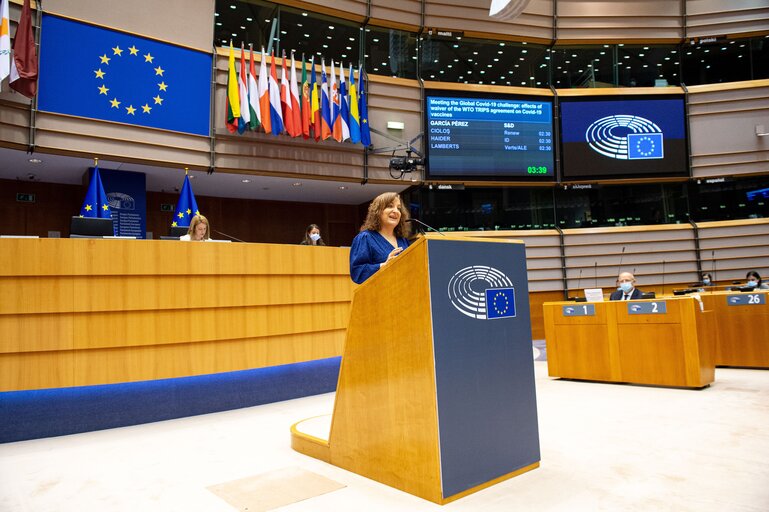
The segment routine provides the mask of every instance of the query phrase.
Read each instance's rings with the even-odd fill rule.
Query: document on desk
[[[601,288],[595,288],[593,289],[583,289],[587,303],[588,302],[604,302],[603,291]]]

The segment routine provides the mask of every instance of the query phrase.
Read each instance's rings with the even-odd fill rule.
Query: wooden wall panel
[[[691,149],[692,173],[694,177],[703,177],[763,173],[769,172],[769,142],[766,137],[759,137],[756,133],[756,126],[762,125],[769,130],[769,79],[736,83],[695,86],[690,87],[688,96]]]
[[[356,205],[328,205],[320,203],[303,203],[222,198],[206,196],[196,196],[200,208],[211,222],[211,227],[247,242],[264,242],[297,244],[302,240],[306,226],[312,223],[318,224],[324,239],[328,245],[349,246],[363,220]],[[86,186],[67,185],[13,180],[0,180],[0,214],[4,220],[0,235],[26,235],[47,237],[49,231],[58,231],[61,237],[69,236],[71,215],[78,215],[86,190]],[[174,212],[160,212],[160,204],[175,204],[179,193],[147,192],[147,220],[146,229],[157,238],[168,233]],[[36,203],[16,203],[16,192],[36,194]],[[214,238],[226,239],[225,236],[214,233]]]
[[[634,39],[641,40],[681,40],[684,34],[681,1],[656,0],[640,2],[617,2],[609,0],[587,1],[582,0],[557,0],[557,39],[562,40],[599,41],[606,42],[610,40],[625,41]]]
[[[108,9],[102,0],[46,0],[43,5],[46,11],[133,33],[206,51],[210,51],[213,34],[214,0],[166,0],[162,2],[151,0],[133,0],[129,2],[110,3]],[[184,22],[179,23],[181,14]]]
[[[639,288],[646,289],[654,285],[696,282],[699,278],[697,270],[697,254],[693,228],[689,225],[660,225],[652,226],[609,228],[570,229],[564,231],[566,263],[570,289],[579,289],[596,286],[611,291],[616,287],[615,282],[620,271],[635,272]]]
[[[9,293],[21,292],[22,296],[4,304],[0,310],[0,391],[111,383],[214,373],[291,363],[341,355],[354,285],[348,275],[348,249],[264,244],[185,243],[179,242],[81,239],[0,239],[0,288]],[[26,301],[42,296],[52,289],[51,299],[38,305]]]
[[[691,38],[714,36],[728,34],[741,34],[762,31],[766,31],[766,21],[769,17],[769,6],[766,2],[759,0],[731,0],[727,3],[720,0],[685,0],[687,36]]]
[[[720,284],[729,284],[733,281],[745,282],[746,271],[757,270],[765,282],[769,281],[769,219],[752,219],[740,221],[706,222],[697,224],[699,230],[700,242],[703,264],[703,270],[716,273],[715,279]]]

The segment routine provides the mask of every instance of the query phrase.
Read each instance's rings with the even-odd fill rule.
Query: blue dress
[[[367,230],[359,233],[353,240],[350,253],[350,271],[351,279],[356,283],[361,284],[374,274],[380,268],[380,264],[386,261],[389,254],[394,248],[389,241],[376,231]],[[409,244],[408,240],[404,238],[397,238],[398,247],[403,249],[407,248]]]

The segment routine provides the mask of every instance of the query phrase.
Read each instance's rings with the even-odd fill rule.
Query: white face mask
[[[317,242],[320,238],[320,234],[316,233],[314,233],[310,235],[310,239],[314,242]]]

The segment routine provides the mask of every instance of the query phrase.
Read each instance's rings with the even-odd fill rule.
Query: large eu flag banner
[[[208,54],[50,15],[44,15],[42,22],[38,103],[39,110],[208,136],[210,131],[210,89],[212,57]]]

